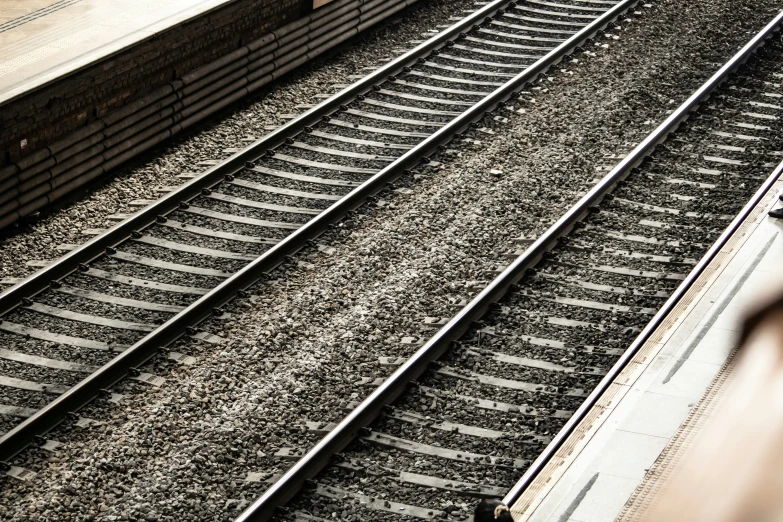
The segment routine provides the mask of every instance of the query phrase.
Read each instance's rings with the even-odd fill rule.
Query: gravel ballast
[[[661,1],[631,23],[593,57],[582,55],[532,93],[533,99],[501,115],[510,119],[491,136],[478,134],[482,144],[453,143],[441,168],[429,170],[417,180],[403,180],[397,192],[385,194],[380,201],[320,240],[335,250],[305,251],[273,275],[277,278],[258,287],[258,298],[229,307],[232,317],[206,326],[228,340],[218,346],[181,342],[174,348],[199,358],[193,366],[177,366],[160,358],[151,370],[168,380],[159,390],[128,382],[116,387],[128,395],[120,405],[95,404],[85,414],[104,423],[85,430],[59,429],[52,437],[67,443],[52,455],[28,454],[19,462],[39,474],[28,484],[4,479],[2,502],[8,520],[200,520],[229,519],[266,487],[263,482],[244,482],[249,472],[273,475],[288,465],[272,456],[281,447],[307,448],[318,436],[298,428],[302,421],[335,421],[350,401],[362,398],[370,390],[354,385],[361,377],[381,377],[390,370],[377,367],[378,357],[409,355],[415,347],[399,343],[404,336],[429,333],[420,326],[425,317],[447,317],[455,311],[448,301],[468,298],[470,283],[486,279],[486,271],[502,263],[511,238],[539,234],[595,179],[602,156],[620,153],[652,129],[643,122],[657,123],[767,22],[778,7],[774,2],[740,2],[725,0],[712,3]]]

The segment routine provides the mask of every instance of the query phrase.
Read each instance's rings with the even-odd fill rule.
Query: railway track
[[[282,447],[276,456],[297,461],[282,477],[255,476],[251,479],[270,483],[268,490],[236,520],[466,520],[477,497],[498,497],[513,502],[697,277],[782,172],[783,44],[778,33],[783,14],[778,16],[625,158],[607,169],[608,174],[540,238],[522,238],[506,254],[514,261],[467,303],[468,296],[450,296],[460,311],[452,318],[430,317],[405,342],[422,346],[410,359],[380,358],[378,366],[396,368],[388,379],[367,378],[357,384],[375,388],[361,404],[352,404],[344,420],[333,426],[302,418],[299,429],[325,435],[314,448]],[[275,510],[293,498],[285,510]]]
[[[487,3],[458,23],[332,97],[106,231],[89,231],[97,236],[81,246],[64,246],[71,252],[0,294],[0,385],[4,394],[0,408],[0,460],[5,462],[34,441],[51,446],[43,435],[104,391],[128,376],[156,386],[162,379],[137,369],[160,352],[181,363],[193,362],[187,355],[168,352],[166,347],[185,334],[209,343],[215,338],[195,328],[202,319],[223,314],[221,307],[301,248],[408,169],[415,166],[548,69],[637,4],[636,0],[527,0],[523,2],[498,1]]]

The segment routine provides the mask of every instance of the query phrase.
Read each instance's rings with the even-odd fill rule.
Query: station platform
[[[682,455],[694,441],[694,437],[715,409],[732,375],[733,363],[745,314],[768,290],[771,281],[783,281],[783,221],[768,217],[767,212],[780,204],[777,197],[783,190],[783,179],[779,178],[713,260],[669,316],[656,331],[513,506],[511,510],[516,522],[627,522],[641,520]]]
[[[156,0],[5,0],[0,3],[0,105],[78,69],[106,58],[141,41],[231,1],[227,0],[170,0],[163,2]]]

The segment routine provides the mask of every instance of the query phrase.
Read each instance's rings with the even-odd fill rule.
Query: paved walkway
[[[0,104],[38,86],[116,52],[126,47],[231,0],[97,0],[0,0]]]

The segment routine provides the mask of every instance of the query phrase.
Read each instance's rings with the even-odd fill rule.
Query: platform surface
[[[516,522],[612,522],[620,515],[625,505],[645,479],[645,475],[705,393],[714,392],[712,384],[737,345],[744,311],[754,302],[770,280],[783,278],[783,221],[767,217],[767,210],[780,205],[776,196],[783,191],[783,178],[780,178],[688,293],[675,315],[661,325],[587,418],[512,509]],[[627,509],[622,519],[635,519]],[[678,450],[670,447],[667,452]]]
[[[95,0],[0,0],[0,105],[24,93],[117,52],[140,41],[231,1],[227,0]]]

